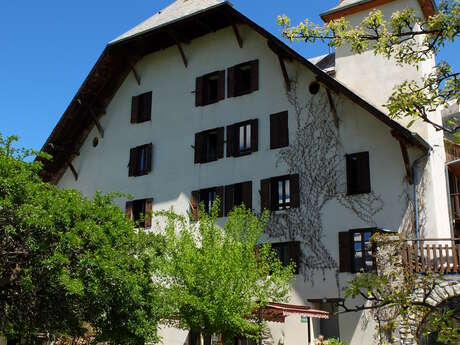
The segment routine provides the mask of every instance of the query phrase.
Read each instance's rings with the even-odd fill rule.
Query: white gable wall
[[[277,57],[268,48],[264,39],[248,27],[240,27],[245,48],[239,49],[231,27],[195,40],[184,47],[190,66],[185,69],[177,48],[173,47],[145,57],[135,66],[142,79],[140,87],[130,73],[107,108],[106,115],[100,120],[106,135],[96,148],[92,148],[92,139],[99,134],[94,127],[80,150],[80,156],[72,161],[79,175],[77,182],[70,171],[66,172],[57,184],[63,188],[76,188],[91,197],[98,189],[104,193],[116,191],[131,193],[137,199],[154,197],[154,211],[172,207],[179,212],[187,212],[189,205],[189,197],[192,190],[225,185],[253,180],[253,208],[257,213],[260,208],[259,188],[261,179],[287,174],[287,167],[278,163],[278,150],[269,150],[269,115],[289,109],[290,142],[295,138],[295,114],[285,95],[284,82]],[[339,109],[341,138],[344,153],[369,151],[372,189],[383,201],[383,210],[375,216],[375,226],[399,231],[408,202],[401,196],[405,171],[398,142],[391,136],[390,129],[358,106],[343,97]],[[225,158],[215,162],[199,165],[194,164],[194,134],[201,131],[227,125],[254,118],[259,118],[259,151],[248,156],[237,158]],[[195,107],[195,78],[201,75],[259,58],[259,91],[240,97],[232,98],[204,107]],[[314,274],[314,285],[299,275],[292,293],[291,303],[305,304],[308,298],[336,298],[342,295],[339,291],[352,276],[340,273],[338,282],[334,271]],[[366,228],[372,226],[358,219],[354,213],[335,202],[330,202],[322,214],[325,246],[338,262],[338,232],[356,228]],[[128,177],[129,148],[150,143],[154,145],[152,173],[142,177]],[[130,123],[131,97],[153,90],[152,121],[134,125]],[[273,326],[273,335],[276,344],[281,334],[280,327],[290,331],[284,342],[288,345],[306,342],[305,325],[296,317],[291,317],[285,326]],[[361,328],[356,328],[358,316],[341,316],[340,327],[344,339],[358,345],[364,339]],[[305,97],[309,97],[308,84],[315,79],[310,71],[296,63],[289,63],[288,69],[291,76],[298,74],[304,88]],[[186,335],[171,329],[163,330],[166,345],[183,345]],[[411,159],[420,155],[422,151],[415,149],[411,151]],[[124,208],[125,200],[119,200],[120,207]],[[298,334],[291,331],[298,328]]]

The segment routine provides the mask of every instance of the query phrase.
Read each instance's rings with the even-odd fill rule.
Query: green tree
[[[258,338],[263,326],[258,317],[258,311],[270,302],[286,300],[293,277],[294,263],[284,268],[269,245],[260,245],[258,241],[265,227],[267,216],[258,217],[243,207],[236,208],[229,216],[227,221],[223,227],[217,223],[219,200],[213,206],[211,215],[206,214],[202,204],[199,222],[194,222],[170,212],[160,214],[166,219],[166,238],[165,253],[166,259],[162,274],[173,298],[174,312],[172,318],[177,320],[176,325],[184,329],[189,329],[206,336],[219,333],[229,343],[236,335],[254,339]]]
[[[440,1],[437,12],[433,16],[426,18],[418,15],[414,9],[408,8],[393,13],[390,18],[385,18],[382,12],[378,10],[373,11],[356,26],[352,26],[345,18],[331,21],[321,26],[307,20],[293,27],[287,15],[278,16],[278,22],[283,28],[283,36],[292,41],[304,41],[310,43],[314,43],[318,41],[327,42],[330,47],[338,47],[349,46],[352,52],[360,54],[366,51],[370,50],[389,59],[393,58],[396,63],[400,64],[417,65],[429,59],[446,45],[455,41],[460,33],[460,3],[455,0]],[[455,119],[447,126],[432,122],[429,117],[430,112],[442,106],[447,106],[447,100],[454,99],[460,104],[460,73],[454,72],[448,63],[444,61],[437,64],[436,68],[419,82],[409,80],[396,87],[386,106],[389,111],[390,117],[397,119],[410,117],[409,127],[418,118],[434,126],[438,130],[443,130],[454,134],[458,142],[460,138],[460,124],[459,119]]]
[[[42,181],[38,175],[43,165],[29,159],[34,152],[14,147],[15,137],[0,138],[0,335],[20,336],[31,340],[37,333],[47,332],[52,335],[77,337],[85,333],[85,325],[91,325],[96,339],[126,344],[142,344],[146,341],[157,341],[157,324],[163,316],[164,307],[162,291],[151,279],[151,274],[158,265],[158,237],[141,230],[136,230],[119,207],[112,202],[117,195],[97,195],[89,200],[74,190],[63,190]]]

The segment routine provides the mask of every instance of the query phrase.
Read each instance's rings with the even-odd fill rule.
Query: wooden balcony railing
[[[460,238],[454,238],[444,239],[439,239],[407,240],[403,242],[402,253],[403,264],[407,266],[409,270],[418,273],[438,273],[447,274],[460,273],[460,269],[459,265],[460,259]]]

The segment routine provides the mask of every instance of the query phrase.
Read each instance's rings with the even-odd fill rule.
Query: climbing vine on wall
[[[360,219],[370,226],[376,226],[374,217],[383,207],[383,202],[379,196],[374,193],[352,196],[346,195],[345,153],[341,144],[339,135],[340,121],[337,109],[341,107],[340,99],[331,92],[323,88],[315,95],[310,96],[307,91],[300,88],[296,78],[291,85],[291,90],[286,95],[295,112],[296,124],[296,134],[294,139],[287,148],[280,150],[279,157],[279,162],[287,166],[289,173],[299,174],[300,192],[300,208],[288,210],[282,213],[274,213],[269,220],[267,233],[270,237],[285,241],[300,241],[302,250],[299,271],[307,279],[316,270],[336,269],[338,265],[323,243],[324,232],[322,219],[323,211],[327,203],[334,200],[352,212]]]

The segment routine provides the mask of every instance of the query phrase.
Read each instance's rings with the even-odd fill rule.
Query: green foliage
[[[227,341],[235,336],[243,336],[254,339],[258,337],[262,326],[257,321],[257,311],[272,301],[282,301],[286,300],[293,275],[293,265],[284,268],[269,245],[259,245],[258,241],[264,229],[267,218],[266,214],[259,218],[243,207],[237,208],[230,214],[223,228],[217,222],[219,200],[213,206],[211,215],[206,214],[202,204],[199,222],[192,222],[171,212],[159,213],[166,221],[165,261],[162,267],[160,278],[169,289],[174,312],[171,319],[177,320],[176,324],[183,329],[191,329],[204,335],[221,334]],[[163,228],[164,224],[160,222],[159,226]]]
[[[142,344],[146,341],[157,341],[157,324],[163,314],[160,289],[152,282],[151,273],[158,264],[156,236],[135,229],[122,210],[112,202],[117,195],[97,195],[92,199],[87,199],[75,190],[63,190],[41,181],[39,174],[42,164],[26,160],[34,152],[14,148],[15,137],[4,138],[0,137],[0,334],[19,335],[28,339],[38,332],[46,332],[57,335],[79,336],[85,332],[85,325],[91,325],[98,339],[127,344]]]
[[[440,1],[437,12],[427,19],[423,16],[419,16],[414,9],[409,8],[394,12],[390,18],[385,18],[382,12],[378,10],[373,11],[358,25],[354,26],[348,21],[343,18],[331,21],[323,25],[317,25],[307,20],[293,27],[287,15],[278,16],[278,24],[283,27],[283,36],[291,41],[302,41],[313,43],[318,41],[327,42],[332,47],[349,47],[352,52],[360,54],[369,50],[373,50],[375,54],[382,55],[387,58],[393,58],[395,62],[401,65],[417,65],[430,59],[446,45],[453,42],[460,33],[460,2],[456,0]],[[453,71],[447,62],[441,62],[436,67],[433,72],[423,77],[421,81],[407,81],[396,87],[386,106],[388,108],[390,117],[398,119],[404,117],[409,117],[411,126],[415,120],[420,119],[432,125],[438,130],[444,130],[453,134],[460,128],[458,125],[445,127],[430,120],[429,113],[441,106],[447,106],[447,100],[454,99],[460,104],[460,74]]]

